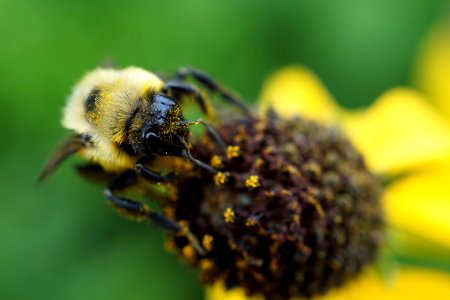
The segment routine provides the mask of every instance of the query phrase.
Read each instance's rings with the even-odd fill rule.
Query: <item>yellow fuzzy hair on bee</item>
[[[74,89],[66,105],[62,122],[64,127],[72,130],[81,135],[86,134],[91,136],[91,144],[80,152],[80,156],[99,164],[106,170],[115,171],[120,171],[131,168],[135,162],[135,158],[120,150],[117,146],[124,142],[126,135],[124,131],[126,122],[138,104],[149,90],[156,92],[160,91],[164,84],[162,80],[152,73],[137,67],[129,67],[123,70],[109,69],[97,69],[87,74]],[[86,102],[92,91],[98,91],[92,100],[95,105],[91,111],[86,111]],[[146,105],[145,101],[140,105]]]

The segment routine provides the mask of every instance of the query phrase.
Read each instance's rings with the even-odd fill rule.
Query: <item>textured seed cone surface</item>
[[[164,209],[179,221],[186,221],[191,231],[199,240],[206,252],[203,256],[196,252],[185,237],[169,237],[168,244],[179,253],[184,260],[201,269],[201,280],[208,285],[220,280],[227,288],[242,287],[248,295],[261,294],[268,299],[288,299],[294,297],[309,297],[327,292],[330,288],[339,286],[360,273],[362,268],[373,261],[382,238],[383,222],[379,199],[381,189],[377,178],[369,173],[362,158],[345,138],[335,129],[326,128],[301,118],[287,119],[273,116],[263,119],[246,117],[236,118],[224,118],[217,130],[228,146],[227,151],[223,150],[213,138],[206,134],[193,141],[192,155],[202,161],[210,163],[220,172],[214,175],[205,171],[184,174],[175,185],[171,200],[166,202]]]

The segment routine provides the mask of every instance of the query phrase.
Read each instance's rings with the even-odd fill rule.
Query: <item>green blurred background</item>
[[[76,160],[66,163],[48,182],[38,187],[35,180],[49,154],[65,134],[59,123],[61,109],[72,86],[85,72],[97,66],[106,58],[112,58],[119,66],[136,65],[153,70],[175,71],[178,66],[193,65],[205,70],[252,101],[257,98],[262,82],[273,70],[294,63],[307,65],[317,73],[341,104],[351,107],[367,105],[379,94],[390,87],[409,83],[419,45],[425,33],[436,20],[447,11],[449,3],[443,0],[411,0],[269,1],[256,0],[200,1],[78,1],[70,2],[60,1],[0,0],[0,124],[2,137],[0,141],[0,182],[2,197],[0,204],[0,299],[184,299],[201,299],[203,290],[196,280],[196,274],[163,249],[163,233],[152,226],[133,222],[118,216],[107,206],[100,187],[89,184],[77,176],[71,167]]]

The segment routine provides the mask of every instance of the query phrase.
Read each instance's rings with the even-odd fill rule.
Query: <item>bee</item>
[[[152,169],[152,164],[160,157],[177,157],[189,161],[196,167],[215,174],[215,169],[206,163],[192,157],[189,148],[190,125],[202,124],[206,129],[223,148],[227,147],[213,127],[202,120],[189,121],[184,118],[181,103],[185,98],[193,99],[205,115],[211,115],[212,108],[200,89],[186,80],[190,77],[210,92],[216,93],[226,101],[238,107],[248,114],[250,109],[236,96],[227,90],[205,73],[191,68],[183,68],[178,71],[172,80],[165,81],[155,74],[139,67],[128,67],[123,69],[99,68],[88,73],[75,87],[64,108],[62,122],[63,126],[71,131],[71,135],[53,154],[40,175],[39,181],[43,180],[55,170],[57,166],[67,158],[75,154],[85,159],[88,163],[86,170],[101,170],[111,181],[104,192],[109,203],[120,212],[137,219],[146,219],[172,232],[185,234],[200,253],[203,250],[195,238],[182,226],[139,201],[118,196],[117,193],[137,183],[138,178],[143,178],[151,183],[157,184],[170,182],[176,179],[174,173],[163,174]]]

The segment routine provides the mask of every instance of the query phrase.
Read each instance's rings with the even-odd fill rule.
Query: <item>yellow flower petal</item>
[[[372,170],[382,173],[396,173],[424,166],[428,167],[437,162],[450,161],[450,124],[428,105],[420,95],[409,89],[395,89],[385,94],[369,109],[356,112],[341,112],[316,76],[306,69],[298,67],[288,67],[275,74],[269,81],[262,93],[261,106],[263,110],[270,106],[285,117],[299,114],[328,123],[333,123],[343,117],[343,128],[365,157]],[[448,215],[450,208],[450,190],[447,183],[450,176],[450,167],[423,173],[417,173],[399,180],[391,185],[383,199],[387,212],[387,217],[394,225],[450,247],[450,219]],[[352,299],[443,299],[450,298],[450,274],[419,268],[400,268],[391,282],[387,282],[370,268],[359,277],[345,286],[317,299],[327,300]],[[247,298],[242,289],[225,290],[223,284],[217,284],[207,290],[207,300],[244,300],[248,299],[261,300],[262,297]]]
[[[372,271],[367,272],[362,276],[351,282],[345,287],[332,292],[324,297],[317,298],[323,300],[339,300],[380,299],[386,300],[390,299],[394,300],[405,299],[409,300],[420,299],[448,299],[450,296],[450,276],[444,273],[428,269],[414,268],[406,268],[399,270],[392,282],[385,282],[379,275]]]
[[[416,299],[420,300],[425,299],[448,299],[450,296],[450,275],[445,273],[429,269],[419,268],[400,268],[390,282],[386,282],[379,274],[372,270],[366,270],[362,275],[341,288],[335,290],[324,296],[314,298],[317,300],[356,300],[365,299],[369,300],[373,299],[394,300],[405,299],[412,300]],[[246,298],[242,289],[234,289],[230,291],[225,290],[222,284],[217,284],[207,290],[206,297],[207,300],[262,300],[262,297]]]
[[[390,253],[396,255],[406,258],[411,258],[417,261],[423,261],[428,264],[438,263],[443,266],[450,266],[450,246],[430,240],[428,237],[416,234],[391,225],[387,229],[388,241]]]
[[[431,99],[435,101],[450,115],[450,22],[444,22],[432,30],[425,41],[419,60],[416,78],[417,86],[423,90]]]
[[[264,111],[270,106],[274,108],[277,112],[285,117],[289,117],[301,114],[302,115],[320,121],[329,123],[335,121],[338,114],[338,107],[334,100],[317,76],[307,68],[298,66],[290,66],[282,69],[270,77],[264,86],[260,100],[261,110]]]
[[[450,175],[450,169],[440,171],[432,170],[409,176],[398,180],[391,184],[384,194],[384,205],[388,220],[394,225],[438,243],[445,245],[450,248],[450,189],[449,185]]]
[[[206,289],[206,295],[205,299],[208,300],[265,300],[261,297],[246,297],[245,294],[244,290],[239,288],[235,288],[230,290],[226,290],[223,284],[219,282],[215,284],[211,287]]]
[[[369,166],[373,171],[382,173],[399,172],[439,160],[450,155],[450,124],[444,119],[431,107],[426,102],[419,94],[410,89],[398,88],[387,92],[369,108],[359,112],[347,113],[343,121],[344,130],[357,148],[362,152]]]

